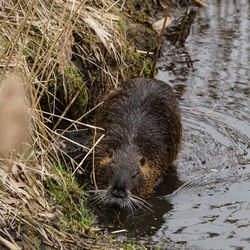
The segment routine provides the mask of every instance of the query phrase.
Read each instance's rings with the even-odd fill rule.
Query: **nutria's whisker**
[[[129,206],[128,199],[125,199],[122,205],[122,207],[124,210],[125,212],[126,210]]]
[[[137,208],[136,210],[139,209],[143,209],[145,211],[146,210],[143,205],[143,204],[137,201],[133,200],[133,203],[132,203],[135,208],[135,204]]]
[[[93,207],[97,205],[99,205],[103,203],[102,199],[99,199],[91,203],[91,207],[92,205]]]
[[[99,197],[97,197],[94,201],[89,204],[94,207],[94,206],[99,205],[103,203],[103,199]]]
[[[146,204],[146,203],[136,200],[136,204],[137,206],[143,208],[141,209],[145,210],[154,211],[150,208],[151,207]]]
[[[92,206],[101,205],[106,205],[107,203],[108,198],[107,197],[107,190],[91,190],[92,193],[95,193],[93,194],[88,198],[93,201],[89,204]]]
[[[101,205],[106,206],[106,202],[107,198],[106,200],[102,199],[100,199],[97,203],[96,205]]]
[[[91,190],[87,192],[92,193],[94,193],[90,195],[89,198],[92,199],[99,197],[104,197],[106,194],[106,190],[96,190],[98,191],[94,190]]]
[[[133,213],[137,210],[136,209],[131,199],[127,198],[129,199],[126,199],[126,209],[127,207],[129,211],[133,214],[135,214]]]
[[[152,205],[148,203],[148,202],[141,198],[137,196],[130,194],[130,199],[134,206],[135,204],[138,208],[147,209],[151,211],[153,210],[149,207],[152,207]]]
[[[152,205],[145,200],[139,197],[132,194],[130,194],[131,197],[136,199],[137,200],[138,200],[146,204],[150,207],[152,207]]]
[[[141,203],[141,206],[144,211],[148,210],[152,212],[154,211],[149,207],[143,203]]]
[[[96,206],[106,206],[107,204],[107,200],[105,200],[101,198],[100,199],[93,203],[92,205],[94,206],[98,205]]]
[[[150,210],[152,210],[149,208],[153,206],[145,200],[137,196],[130,194],[132,195],[130,195],[132,199],[134,199],[137,204],[140,204],[144,207]]]
[[[133,212],[133,207],[131,206],[131,202],[128,198],[126,201],[126,206],[129,212],[130,211],[132,214]]]
[[[87,193],[96,193],[96,190],[88,190]]]
[[[134,207],[134,203],[137,207],[137,208],[145,210],[145,209],[142,202],[139,201],[133,198],[131,198],[131,200]]]

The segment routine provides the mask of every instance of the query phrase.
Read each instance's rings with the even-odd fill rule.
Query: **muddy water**
[[[158,63],[159,71],[156,78],[169,82],[178,94],[182,113],[184,129],[184,137],[182,149],[177,162],[178,179],[168,176],[149,201],[153,204],[152,210],[139,216],[121,219],[120,226],[113,227],[110,231],[125,228],[128,232],[119,236],[123,239],[134,240],[138,243],[142,242],[150,248],[154,249],[158,246],[169,249],[189,248],[194,249],[250,249],[250,72],[250,36],[250,26],[249,21],[250,5],[248,0],[216,0],[210,2],[210,7],[197,9],[189,34],[184,42],[179,43],[174,40],[177,36],[168,35],[163,43],[162,55]],[[181,185],[180,181],[189,185],[177,192],[167,196]]]
[[[184,144],[177,163],[179,178],[184,182],[190,182],[190,185],[171,197],[164,197],[173,208],[162,216],[163,220],[162,225],[149,240],[160,244],[165,240],[183,244],[188,247],[196,247],[204,249],[250,249],[250,63],[250,25],[249,21],[250,5],[248,0],[233,1],[229,0],[212,1],[209,8],[198,10],[189,35],[183,45],[173,44],[166,40],[164,45],[163,54],[158,65],[160,70],[156,78],[169,81],[179,94],[183,116],[184,132]]]

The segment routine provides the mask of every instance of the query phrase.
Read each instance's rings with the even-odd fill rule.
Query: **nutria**
[[[180,147],[182,131],[181,118],[177,102],[174,94],[171,88],[167,83],[158,80],[142,78],[136,78],[126,82],[119,88],[106,97],[102,106],[98,109],[95,120],[96,126],[101,127],[105,129],[105,136],[101,141],[96,148],[95,167],[95,174],[98,190],[96,190],[95,197],[97,203],[115,206],[133,211],[138,207],[147,206],[147,203],[142,199],[152,192],[157,180],[165,173],[176,158]]]

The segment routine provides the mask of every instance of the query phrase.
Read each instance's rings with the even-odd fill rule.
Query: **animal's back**
[[[108,145],[114,149],[122,144],[130,142],[137,144],[144,154],[144,151],[151,158],[159,154],[164,154],[164,159],[163,168],[172,163],[178,152],[180,144],[182,129],[180,120],[181,120],[178,104],[170,86],[166,83],[158,80],[141,78],[138,78],[127,81],[123,86],[112,93],[106,99],[102,108],[98,113],[96,121],[97,125],[105,129],[106,133],[106,137],[111,139],[111,145]]]

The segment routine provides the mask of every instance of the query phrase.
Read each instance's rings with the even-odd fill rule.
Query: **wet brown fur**
[[[102,106],[97,112],[96,119],[96,125],[105,129],[105,136],[96,148],[96,176],[97,184],[99,189],[111,189],[114,185],[120,189],[124,186],[125,190],[139,197],[144,197],[152,192],[158,178],[162,177],[176,158],[180,147],[182,130],[181,119],[177,102],[173,93],[169,85],[164,82],[158,80],[142,78],[136,78],[124,83],[121,88],[119,88],[106,97]]]

